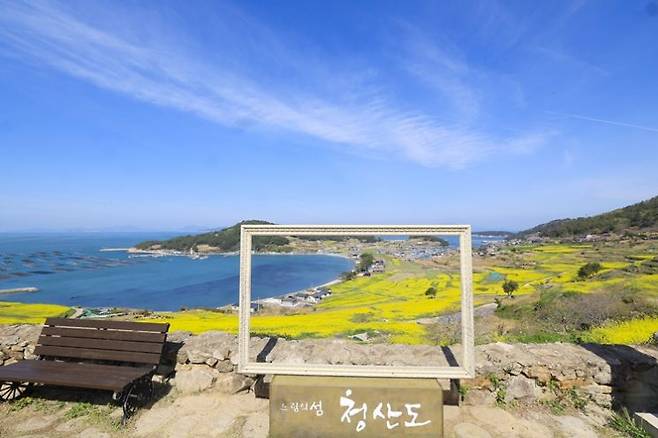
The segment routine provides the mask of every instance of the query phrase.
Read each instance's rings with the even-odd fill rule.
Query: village
[[[323,285],[309,288],[299,291],[284,294],[279,296],[253,300],[250,305],[250,311],[252,314],[266,311],[308,308],[314,306],[333,294],[332,293],[330,286],[342,280],[338,279]],[[366,265],[363,264],[363,258],[364,254],[359,255],[355,255],[351,258],[362,261],[355,264],[355,268],[351,271],[344,273],[343,276],[351,278],[361,276],[369,277],[374,274],[385,272],[385,261],[382,259],[374,259]],[[239,305],[235,303],[218,308],[218,310],[229,313],[236,313],[239,309]]]

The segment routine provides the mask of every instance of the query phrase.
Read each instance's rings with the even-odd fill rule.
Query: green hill
[[[240,240],[240,225],[245,224],[273,224],[270,222],[259,220],[246,220],[224,229],[200,234],[175,237],[167,240],[154,240],[144,241],[134,246],[141,250],[173,250],[187,252],[191,250],[202,252],[231,252],[239,250]],[[255,236],[252,241],[253,250],[260,251],[286,252],[291,250],[290,241],[287,237],[275,236]],[[348,239],[353,236],[295,236],[302,240],[325,240],[340,241]],[[374,242],[378,240],[376,236],[359,236],[354,238],[364,242]]]
[[[272,224],[268,222],[259,220],[246,220],[227,228],[217,231],[213,231],[201,234],[182,236],[160,241],[156,240],[151,240],[139,243],[135,247],[142,250],[160,249],[184,251],[197,250],[199,246],[206,245],[216,251],[225,252],[238,251],[240,242],[240,226],[243,224]],[[285,237],[273,236],[256,236],[253,240],[253,245],[254,250],[282,250],[289,244],[289,240]]]
[[[645,231],[658,229],[658,196],[651,199],[605,213],[593,216],[555,220],[518,233],[519,237],[537,234],[542,237],[552,237],[556,238],[582,236],[589,234],[616,233],[622,233],[628,231]]]

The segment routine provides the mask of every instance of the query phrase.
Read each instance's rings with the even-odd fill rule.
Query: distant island
[[[508,238],[514,236],[515,232],[497,230],[499,231],[474,231],[472,234],[475,236],[485,237],[489,237]]]

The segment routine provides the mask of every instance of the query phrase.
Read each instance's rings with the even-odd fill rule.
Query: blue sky
[[[176,229],[227,225],[246,218],[260,218],[282,223],[470,223],[477,229],[520,229],[556,218],[592,214],[658,195],[658,2],[650,1],[461,2],[379,1],[129,2],[25,2],[0,0],[0,230],[49,229]]]

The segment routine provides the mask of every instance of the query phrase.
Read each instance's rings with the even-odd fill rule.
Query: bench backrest
[[[80,361],[98,361],[121,362],[128,364],[146,364],[155,366],[159,365],[169,326],[169,323],[148,323],[91,319],[48,318],[41,332],[34,353],[44,359],[55,358],[76,359]]]

